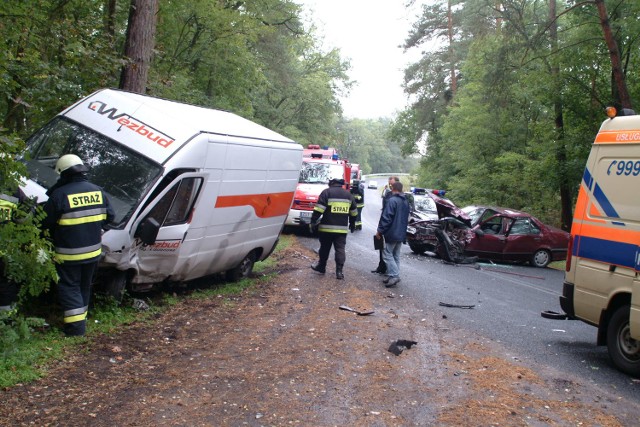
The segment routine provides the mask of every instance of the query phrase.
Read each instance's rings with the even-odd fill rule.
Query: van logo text
[[[114,107],[108,107],[106,103],[99,101],[92,101],[88,106],[89,109],[118,123],[120,126],[130,130],[135,133],[145,137],[151,141],[165,148],[173,143],[174,139],[152,127],[148,126],[132,116],[126,113],[118,113],[118,110]]]

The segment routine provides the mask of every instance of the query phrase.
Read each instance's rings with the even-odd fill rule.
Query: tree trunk
[[[155,39],[158,8],[158,0],[131,0],[131,2],[124,53],[127,62],[122,71],[120,82],[120,88],[126,90],[139,93],[145,93],[148,75]]]
[[[552,53],[551,73],[553,85],[553,98],[555,122],[556,159],[559,168],[558,175],[558,179],[561,207],[561,228],[568,232],[571,228],[573,216],[572,213],[572,199],[566,171],[567,156],[566,151],[564,128],[563,112],[562,85],[560,73],[560,68],[557,62],[557,56],[553,55],[557,50],[558,46],[557,31],[556,0],[549,0],[550,38],[550,42]]]
[[[612,69],[612,93],[616,99],[614,100],[620,104],[615,107],[632,108],[629,94],[626,85],[621,63],[620,53],[611,29],[604,0],[595,0],[595,2],[598,12],[606,43],[609,51]]]
[[[452,98],[455,97],[457,90],[456,62],[454,55],[453,49],[454,37],[453,21],[452,16],[452,4],[451,0],[449,0],[448,3],[447,18],[448,22],[447,27],[448,25],[449,56],[450,64],[451,94]]]

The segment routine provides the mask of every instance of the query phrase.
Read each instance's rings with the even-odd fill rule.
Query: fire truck
[[[318,145],[310,144],[303,152],[303,161],[292,205],[285,223],[288,226],[307,226],[310,222],[313,210],[321,192],[328,187],[330,179],[345,179],[345,189],[349,189],[351,178],[351,165],[347,159],[341,159],[336,148],[322,147]]]

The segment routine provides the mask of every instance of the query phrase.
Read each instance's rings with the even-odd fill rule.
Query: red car
[[[465,253],[483,259],[488,259],[502,261],[527,261],[535,267],[545,267],[552,261],[565,260],[570,234],[564,231],[545,224],[528,213],[505,208],[485,206],[469,206],[461,209],[471,217],[472,223],[473,236],[465,248]]]

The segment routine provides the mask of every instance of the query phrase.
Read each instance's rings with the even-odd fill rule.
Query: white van
[[[134,291],[145,290],[163,281],[185,281],[225,271],[229,280],[236,280],[251,273],[253,262],[266,259],[275,247],[292,202],[302,161],[302,146],[279,134],[234,114],[106,88],[96,92],[66,109],[28,139],[27,165],[30,176],[23,190],[42,202],[46,200],[46,190],[54,184],[58,177],[53,168],[59,156],[69,153],[77,154],[90,169],[89,180],[105,189],[116,213],[114,224],[103,235],[103,255],[99,271],[105,279],[107,291],[119,298],[126,284]]]
[[[634,376],[640,376],[640,279],[638,275],[640,268],[640,115],[616,116],[614,110],[609,111],[610,118],[602,124],[590,152],[580,187],[575,209],[567,258],[565,278],[560,304],[569,319],[579,319],[598,328],[597,345],[606,345],[613,364],[622,371]]]

